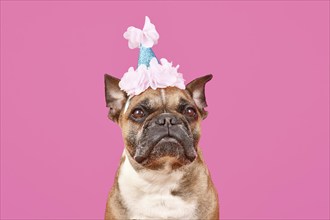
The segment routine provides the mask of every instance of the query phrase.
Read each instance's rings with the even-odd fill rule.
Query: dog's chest
[[[118,179],[120,191],[123,201],[123,202],[128,210],[128,218],[133,219],[192,219],[196,218],[196,202],[192,201],[190,202],[184,201],[181,197],[172,195],[171,192],[178,187],[178,185],[182,177],[182,173],[177,172],[168,174],[164,174],[148,172],[138,173],[134,170],[127,158],[126,159],[120,171],[120,174]]]

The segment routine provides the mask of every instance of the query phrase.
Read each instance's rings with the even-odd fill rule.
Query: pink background
[[[108,191],[111,187],[123,147],[120,129],[108,119],[104,99],[103,74],[107,72],[119,77],[131,66],[136,66],[138,50],[128,50],[127,41],[121,36],[129,25],[142,27],[145,15],[149,15],[161,35],[159,43],[154,49],[156,55],[178,64],[187,81],[208,73],[214,73],[214,78],[207,86],[207,92],[209,116],[203,123],[201,146],[218,191],[221,203],[221,218],[229,219],[329,219],[329,213],[329,74],[329,1],[292,1],[174,2],[51,1],[1,1],[1,219],[102,219]]]

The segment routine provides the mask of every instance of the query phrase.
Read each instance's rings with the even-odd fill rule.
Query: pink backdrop
[[[130,24],[141,28],[146,14],[155,23],[161,37],[158,45],[154,47],[156,55],[178,64],[187,81],[204,74],[213,73],[215,78],[207,85],[207,92],[209,116],[203,123],[203,132],[201,144],[206,160],[219,193],[221,204],[221,218],[226,219],[329,219],[329,104],[329,1],[292,1],[176,2],[51,1],[1,1],[1,219],[102,219],[108,191],[112,184],[123,147],[120,130],[117,126],[108,120],[104,99],[103,74],[107,72],[119,77],[131,66],[136,66],[138,50],[130,50],[122,34]]]

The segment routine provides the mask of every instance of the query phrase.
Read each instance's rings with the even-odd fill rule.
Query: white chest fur
[[[136,172],[127,158],[125,160],[121,167],[118,179],[120,191],[124,203],[128,209],[128,214],[130,219],[196,219],[196,202],[187,202],[177,196],[172,196],[171,191],[177,188],[180,181],[184,173],[176,171],[168,173],[164,172],[148,171]]]

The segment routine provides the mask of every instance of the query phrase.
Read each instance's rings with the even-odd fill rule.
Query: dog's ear
[[[189,93],[193,99],[201,115],[204,120],[207,116],[208,112],[203,109],[208,106],[207,105],[207,104],[205,96],[205,84],[212,79],[213,76],[211,74],[209,75],[203,76],[196,79],[190,82],[186,87],[186,89]]]
[[[120,80],[114,77],[107,74],[104,75],[105,88],[105,92],[106,106],[109,107],[109,112],[108,117],[113,121],[118,123],[119,116],[121,111],[125,104],[127,99],[127,96],[125,92],[121,90],[119,86],[119,82]]]

